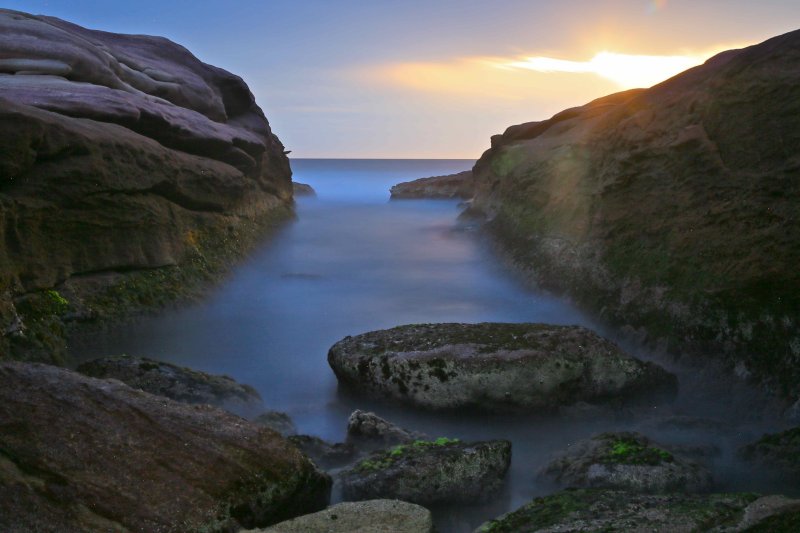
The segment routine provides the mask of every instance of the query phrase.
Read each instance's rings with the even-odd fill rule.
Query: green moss
[[[431,447],[441,447],[459,444],[461,440],[445,437],[440,437],[432,441],[420,440],[416,440],[409,444],[397,445],[384,452],[379,452],[364,460],[357,464],[355,468],[362,471],[375,470],[381,470],[390,466],[401,457],[408,454],[412,454]]]
[[[663,462],[671,462],[675,459],[669,452],[655,447],[649,447],[632,438],[623,438],[613,442],[607,456],[604,461],[611,463],[645,465],[657,465]]]

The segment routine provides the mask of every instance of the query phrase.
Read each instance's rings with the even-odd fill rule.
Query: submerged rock
[[[393,445],[403,444],[428,438],[424,434],[404,429],[380,417],[374,413],[357,410],[350,415],[348,421],[346,442],[361,449],[371,449],[386,448]]]
[[[703,467],[678,455],[676,451],[654,443],[641,434],[633,433],[605,433],[577,443],[554,460],[541,473],[567,487],[621,489],[636,492],[699,492],[710,488],[712,481],[710,472]]]
[[[372,454],[340,475],[345,500],[361,500],[377,498],[393,498],[425,505],[434,504],[469,503],[489,500],[496,496],[501,488],[511,460],[511,443],[507,441],[495,441],[463,443],[456,439],[441,438],[431,441],[417,441]]]
[[[0,374],[0,530],[71,533],[89,531],[146,531],[150,532],[225,531],[268,525],[326,507],[332,480],[281,436],[220,409],[205,405],[189,405],[137,390],[117,381],[89,378],[71,371],[39,364],[1,363]]]
[[[289,520],[268,528],[242,533],[307,533],[311,532],[340,533],[434,533],[433,524],[431,512],[421,506],[396,500],[370,500],[359,502],[345,502],[334,505],[323,511]]]
[[[251,414],[263,410],[263,402],[261,396],[253,387],[239,383],[227,376],[214,375],[188,368],[147,358],[124,355],[98,359],[81,364],[76,370],[86,376],[105,379],[116,379],[132,387],[153,394],[170,398],[177,401],[188,403],[216,405],[240,414]]]
[[[429,409],[447,409],[469,407],[490,411],[507,410],[545,410],[582,401],[595,403],[636,399],[661,394],[673,396],[677,388],[676,377],[653,363],[640,361],[626,354],[614,344],[583,327],[536,324],[445,324],[403,325],[394,329],[376,331],[341,340],[329,350],[328,361],[341,384],[356,391]]]
[[[742,448],[739,453],[743,458],[760,466],[800,485],[800,426],[780,433],[764,435],[761,439]]]
[[[316,192],[310,185],[292,181],[293,195],[295,196],[316,196]]]
[[[790,529],[762,529],[761,525],[767,525],[774,520],[787,520],[794,516],[800,501],[776,496],[759,497],[755,494],[712,494],[700,495],[678,494],[648,495],[612,490],[586,489],[573,489],[536,499],[517,510],[484,524],[475,533],[523,533],[544,532],[613,531],[640,533],[691,533],[697,531],[727,533],[743,531],[794,531]]]
[[[297,434],[297,429],[293,421],[289,415],[285,413],[277,411],[268,411],[259,415],[253,419],[254,423],[267,427],[276,431],[285,437],[292,436]]]
[[[391,199],[449,199],[453,198],[470,199],[474,193],[474,182],[472,171],[468,170],[456,174],[423,178],[395,185],[390,189]]]

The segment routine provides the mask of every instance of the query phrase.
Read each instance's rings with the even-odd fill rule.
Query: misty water
[[[84,358],[123,353],[159,359],[213,373],[226,374],[259,390],[268,408],[288,412],[301,432],[337,442],[343,441],[347,417],[356,408],[372,410],[402,426],[436,436],[448,436],[464,440],[509,439],[513,445],[512,465],[504,495],[491,505],[454,509],[435,509],[438,526],[442,532],[469,531],[482,522],[556,489],[535,475],[553,453],[602,430],[639,429],[658,440],[703,447],[710,452],[717,490],[752,490],[788,493],[780,483],[749,470],[735,459],[736,448],[768,431],[782,427],[767,399],[717,369],[684,366],[618,338],[564,300],[532,290],[502,265],[478,230],[458,223],[459,201],[417,200],[389,201],[389,188],[397,182],[469,169],[472,160],[296,160],[292,162],[296,181],[312,184],[318,196],[297,198],[296,219],[283,227],[200,303],[128,324],[83,346],[74,355]],[[538,322],[585,325],[619,341],[636,356],[657,361],[679,375],[681,391],[675,403],[640,406],[601,416],[493,416],[476,413],[430,413],[380,403],[341,392],[326,359],[328,347],[345,336],[407,323],[483,321]],[[714,423],[694,423],[685,428],[673,415],[713,419]]]

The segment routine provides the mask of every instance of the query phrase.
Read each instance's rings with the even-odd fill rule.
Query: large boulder
[[[99,380],[47,365],[6,362],[0,366],[0,531],[17,532],[147,531],[151,532],[230,531],[240,527],[264,526],[326,507],[332,481],[282,436],[213,406],[185,404],[137,390],[114,380]]]
[[[364,500],[376,498],[392,498],[425,505],[483,502],[496,497],[503,484],[511,459],[511,443],[507,441],[493,441],[465,443],[457,439],[440,438],[430,441],[415,441],[409,444],[396,446],[388,450],[375,452],[340,475],[344,500]]]
[[[396,328],[371,332],[341,340],[329,350],[328,361],[342,385],[357,391],[429,409],[448,409],[468,407],[491,411],[502,410],[544,410],[581,401],[602,402],[633,399],[661,393],[673,396],[677,387],[676,377],[655,364],[638,360],[628,355],[613,343],[582,327],[538,324],[445,324],[403,325]]]
[[[325,510],[286,521],[265,529],[253,530],[244,533],[307,533],[311,532],[328,533],[430,533],[434,532],[431,512],[421,506],[396,500],[370,500],[359,502],[345,502],[334,505]]]
[[[468,170],[456,174],[423,178],[394,185],[390,190],[391,199],[450,199],[454,198],[469,199],[474,195],[474,182],[472,171]]]
[[[112,377],[130,386],[152,394],[168,397],[174,400],[188,403],[216,405],[241,415],[252,415],[263,410],[263,399],[253,387],[239,383],[227,376],[219,376],[147,358],[123,355],[123,356],[101,358],[84,363],[77,367],[77,371],[90,377],[107,379]]]
[[[64,349],[59,321],[119,314],[182,296],[194,282],[205,281],[250,247],[277,217],[287,215],[291,201],[291,171],[284,150],[242,78],[200,61],[185,48],[162,37],[117,34],[86,29],[59,19],[0,9],[0,232],[8,237],[0,252],[0,308],[13,306],[1,314],[3,331],[14,326],[14,334],[0,337],[0,355],[30,356],[50,360]],[[55,290],[69,305],[53,310],[43,304],[16,311],[12,307],[29,295],[39,296]]]
[[[741,457],[767,471],[796,485],[800,485],[800,426],[779,433],[763,435],[760,439],[743,447],[739,452]]]
[[[725,52],[654,87],[614,94],[559,113],[547,120],[514,126],[495,138],[473,169],[476,190],[472,211],[482,210],[507,253],[543,288],[561,292],[609,323],[674,352],[722,356],[739,375],[768,381],[772,389],[796,399],[800,392],[800,234],[800,163],[800,31],[794,31],[751,47]]]
[[[711,472],[698,464],[685,458],[669,448],[653,442],[643,435],[635,433],[605,433],[574,444],[545,467],[542,474],[553,479],[563,486],[585,488],[608,488],[650,493],[667,492],[697,492],[708,490],[712,483]]]
[[[482,525],[474,533],[526,533],[541,532],[622,531],[636,533],[689,533],[697,531],[724,533],[747,531],[756,532],[796,531],[791,528],[781,529],[772,526],[793,523],[796,527],[800,501],[778,496],[759,496],[751,493],[690,495],[683,494],[645,495],[622,491],[591,489],[565,490],[549,496],[538,498],[514,511]]]

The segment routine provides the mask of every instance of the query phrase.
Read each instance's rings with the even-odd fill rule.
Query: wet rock
[[[259,415],[253,419],[254,423],[267,427],[276,431],[285,437],[292,436],[297,434],[297,430],[291,418],[285,413],[277,411],[268,411]]]
[[[305,533],[314,532],[337,533],[433,533],[432,514],[422,506],[396,500],[371,500],[359,502],[344,502],[330,507],[323,511],[289,520],[265,529],[249,531],[245,533]]]
[[[341,473],[343,497],[347,500],[363,500],[377,498],[394,498],[424,505],[480,502],[489,500],[497,495],[503,484],[511,460],[511,444],[507,441],[495,441],[463,443],[455,439],[440,438],[432,441],[416,441],[410,444],[396,446],[388,450],[373,453],[350,469]]]
[[[654,443],[639,433],[605,433],[587,440],[578,442],[544,468],[541,475],[553,479],[564,486],[586,488],[609,488],[651,493],[664,492],[697,492],[709,489],[712,481],[710,472],[703,467],[680,456],[666,447]]]
[[[453,198],[470,199],[474,193],[474,182],[471,169],[456,174],[423,178],[395,185],[390,189],[391,199],[449,199]]]
[[[74,372],[45,365],[8,362],[0,366],[0,530],[71,533],[89,531],[150,531],[155,532],[226,531],[244,527],[261,527],[326,507],[332,480],[318,469],[283,437],[220,409],[205,405],[189,405],[137,390],[117,381],[90,378]]]
[[[292,181],[293,194],[295,197],[304,196],[316,196],[316,192],[310,185]]]
[[[759,531],[793,531],[790,529],[761,529],[761,525],[768,525],[770,521],[777,519],[787,520],[800,501],[773,496],[763,497],[753,494],[676,494],[647,495],[613,490],[587,489],[570,489],[548,496],[536,499],[522,507],[497,519],[487,522],[477,529],[475,533],[524,533],[543,532],[618,531],[641,533],[688,533],[698,531],[718,532]]]
[[[800,426],[780,433],[764,435],[761,439],[743,447],[740,451],[740,456],[746,460],[756,464],[776,474],[799,485],[800,475]]]
[[[147,358],[124,355],[98,359],[79,365],[77,371],[90,377],[107,379],[112,378],[149,393],[188,403],[215,405],[244,416],[263,410],[262,398],[252,386],[240,384],[228,376],[214,375],[184,367]]]
[[[353,461],[357,455],[357,450],[351,444],[345,443],[330,443],[316,436],[304,435],[292,435],[287,439],[293,444],[314,460],[316,464],[325,469],[334,469],[345,465]]]
[[[348,420],[346,442],[360,449],[373,449],[386,448],[393,445],[409,443],[415,440],[422,440],[428,438],[424,434],[403,429],[371,412],[356,410],[350,416]]]
[[[638,360],[628,355],[613,343],[580,326],[557,326],[541,324],[450,324],[445,323],[402,326],[345,338],[329,350],[328,361],[341,384],[355,391],[424,408],[434,409],[473,408],[490,411],[519,410],[551,410],[578,402],[615,403],[663,395],[672,397],[677,389],[676,377],[655,364]]]

